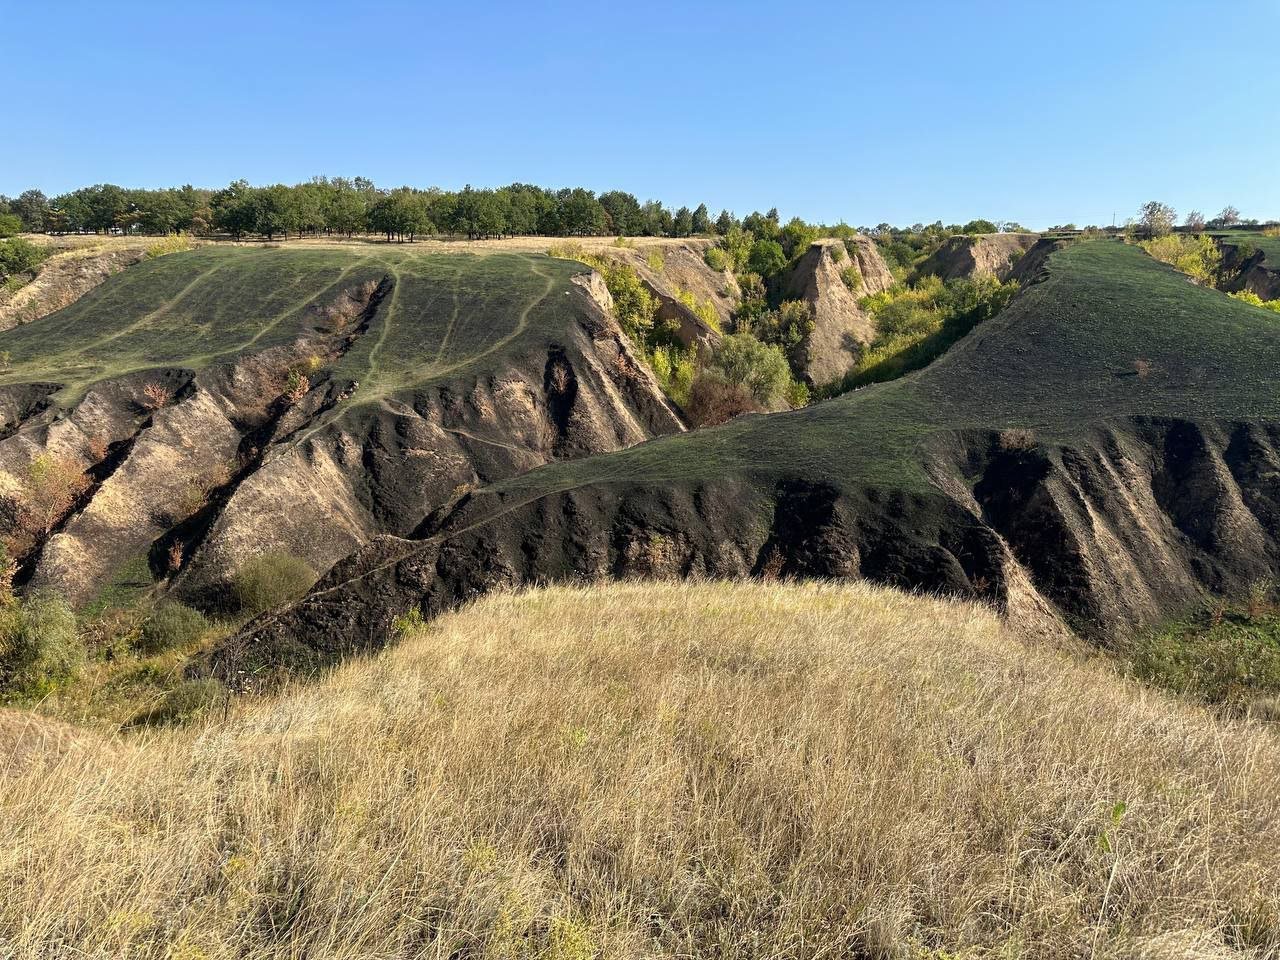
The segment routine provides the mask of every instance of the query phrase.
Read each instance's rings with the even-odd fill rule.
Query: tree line
[[[610,235],[678,237],[725,232],[739,221],[725,210],[713,221],[706,204],[672,210],[657,200],[642,203],[632,194],[618,189],[598,194],[580,187],[555,190],[521,183],[495,189],[381,188],[366,178],[317,177],[303,184],[254,187],[242,179],[216,191],[189,186],[161,189],[130,189],[111,184],[93,185],[50,198],[36,188],[12,198],[0,196],[0,216],[7,216],[15,227],[30,232],[212,233],[273,238],[293,236],[380,234],[391,240],[412,240],[421,236],[445,234],[476,239],[514,235],[579,236]]]

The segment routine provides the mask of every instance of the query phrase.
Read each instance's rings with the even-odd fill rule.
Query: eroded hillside
[[[415,540],[382,538],[338,565],[297,608],[254,624],[232,647],[264,665],[315,665],[386,638],[392,619],[415,607],[431,614],[493,587],[564,578],[712,575],[853,577],[986,599],[1052,632],[1064,623],[1101,641],[1169,615],[1209,592],[1237,590],[1280,569],[1280,426],[1280,402],[1268,384],[1280,355],[1280,334],[1267,313],[1198,286],[1132,247],[1098,240],[1049,253],[1037,283],[933,365],[917,373],[793,413],[740,419],[723,427],[646,444],[621,453],[545,468],[473,493]]]
[[[400,248],[265,249],[209,247],[132,266],[65,310],[0,334],[12,362],[0,375],[0,405],[5,421],[0,460],[9,507],[8,540],[22,579],[84,601],[140,564],[188,598],[206,603],[244,559],[277,549],[296,554],[320,571],[378,533],[414,534],[432,512],[474,488],[553,460],[612,450],[682,426],[611,317],[607,290],[579,264],[516,253],[427,255]]]

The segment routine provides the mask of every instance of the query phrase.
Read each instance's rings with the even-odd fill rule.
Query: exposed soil
[[[78,245],[53,255],[45,262],[34,280],[10,294],[0,293],[0,331],[48,315],[74,302],[111,276],[142,259],[147,242],[132,239],[122,240],[109,239],[93,245]]]
[[[916,276],[936,275],[944,280],[989,276],[1004,280],[1010,277],[1019,259],[1036,244],[1039,238],[1036,234],[1003,233],[952,237],[916,268]]]
[[[860,235],[847,242],[835,239],[825,239],[814,242],[796,264],[787,281],[785,297],[804,301],[810,305],[814,321],[812,330],[802,346],[800,368],[810,384],[822,385],[839,379],[856,365],[859,353],[876,335],[873,318],[858,305],[860,297],[886,290],[894,281],[873,240]],[[852,290],[841,275],[851,267],[857,269],[859,281]]]
[[[58,590],[78,603],[92,599],[122,571],[144,559],[156,579],[196,605],[216,605],[228,576],[245,560],[271,549],[294,553],[320,571],[378,534],[413,535],[433,512],[470,490],[550,461],[614,450],[683,426],[613,319],[607,291],[597,275],[586,273],[561,286],[545,279],[547,293],[563,321],[520,338],[520,317],[505,349],[496,350],[481,338],[473,358],[442,367],[456,371],[415,384],[413,357],[395,356],[407,386],[361,386],[348,371],[389,378],[375,357],[386,342],[415,343],[411,330],[389,339],[389,328],[413,319],[391,315],[400,273],[387,273],[382,280],[338,289],[300,315],[294,339],[260,350],[250,349],[199,370],[156,369],[99,380],[70,402],[54,403],[60,383],[26,383],[0,388],[0,495],[29,496],[27,473],[36,457],[48,457],[85,478],[70,507],[18,557],[24,583]],[[494,308],[455,297],[454,319],[445,335],[457,338],[469,311]],[[297,397],[286,396],[291,373],[319,360],[321,370],[303,379]],[[446,344],[427,342],[420,347],[427,357],[444,356]],[[348,320],[335,327],[325,319],[336,305]],[[479,319],[474,324],[480,338],[493,337]],[[418,286],[413,297],[435,296]]]

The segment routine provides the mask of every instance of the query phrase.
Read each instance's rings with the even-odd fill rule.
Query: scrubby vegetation
[[[1253,714],[1270,720],[1280,720],[1280,613],[1275,606],[1273,585],[1259,582],[1246,601],[1238,604],[1215,599],[1198,615],[1137,637],[1126,652],[1135,676],[1189,698],[1218,707],[1232,714]]]
[[[184,689],[173,701],[206,722],[29,767],[9,777],[0,796],[0,935],[20,957],[80,953],[162,957],[375,956],[796,956],[906,957],[1226,956],[1227,947],[1265,957],[1279,948],[1280,746],[1258,722],[1228,723],[1016,637],[987,610],[871,588],[864,585],[624,584],[493,597],[445,617],[376,660],[355,663],[277,700],[228,705],[217,686]]]
[[[79,638],[75,615],[65,601],[52,595],[38,593],[26,599],[8,598],[0,611],[0,699],[30,700],[47,695],[60,684],[74,677],[84,662],[84,647]]]
[[[1257,294],[1247,290],[1241,290],[1228,295],[1234,298],[1245,303],[1278,313],[1280,313],[1280,299],[1264,301]]]
[[[193,249],[194,244],[189,234],[183,233],[170,233],[160,240],[149,245],[146,250],[146,256],[151,259],[177,252],[183,252]]]
[[[0,241],[0,286],[12,289],[30,280],[47,257],[47,251],[20,237],[14,237]]]
[[[898,284],[886,291],[864,297],[859,303],[872,314],[876,327],[876,338],[859,358],[857,366],[841,381],[828,388],[824,393],[835,394],[867,384],[893,379],[930,363],[978,324],[998,314],[1019,290],[1018,283],[989,277],[944,281],[934,276],[925,276],[912,285]]]
[[[252,616],[299,598],[314,584],[318,574],[302,559],[284,552],[270,551],[244,563],[231,578],[229,592],[233,611],[244,616]]]
[[[1166,233],[1140,242],[1140,245],[1155,259],[1168,263],[1200,284],[1210,286],[1218,281],[1222,257],[1220,249],[1213,239],[1205,235],[1196,235]]]
[[[142,625],[137,646],[141,653],[148,655],[156,654],[175,647],[189,646],[197,642],[209,626],[208,620],[200,612],[175,601],[165,601],[157,605]]]

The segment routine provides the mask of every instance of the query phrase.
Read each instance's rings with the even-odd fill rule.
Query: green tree
[[[738,226],[736,218],[726,209],[722,209],[716,220],[715,226],[716,232],[722,236],[727,235],[734,228]]]
[[[1167,235],[1172,231],[1176,218],[1176,212],[1171,206],[1157,201],[1149,201],[1141,206],[1139,212],[1139,223],[1143,233],[1149,237],[1161,237]]]
[[[254,231],[265,236],[269,241],[278,235],[287,235],[298,227],[300,220],[294,193],[286,185],[277,184],[272,186],[253,191]]]
[[[792,381],[788,363],[780,348],[775,345],[765,344],[750,334],[740,333],[724,337],[709,361],[708,368],[729,383],[744,386],[756,402],[766,409],[778,409],[786,404],[787,393]]]
[[[712,232],[712,227],[707,206],[703,202],[694,210],[692,215],[691,232],[698,235],[704,235]]]
[[[17,214],[9,213],[0,213],[0,238],[5,238],[12,237],[22,231],[23,227],[23,221]]]
[[[757,239],[752,246],[747,265],[750,271],[758,274],[765,279],[773,277],[781,273],[786,268],[787,258],[782,246],[778,241],[767,239]]]
[[[41,232],[48,229],[47,220],[50,207],[50,202],[43,192],[37,189],[31,189],[25,191],[10,203],[10,211],[20,217],[26,230],[30,232]]]
[[[976,219],[968,222],[961,228],[960,232],[966,234],[990,234],[999,232],[996,224],[992,221],[985,219]]]
[[[676,213],[674,219],[674,236],[679,237],[688,237],[693,231],[693,219],[691,211],[686,207],[681,207]]]
[[[635,236],[644,233],[644,218],[640,204],[634,195],[621,191],[615,190],[601,194],[599,201],[605,212],[608,219],[608,229],[613,233],[620,236]]]

